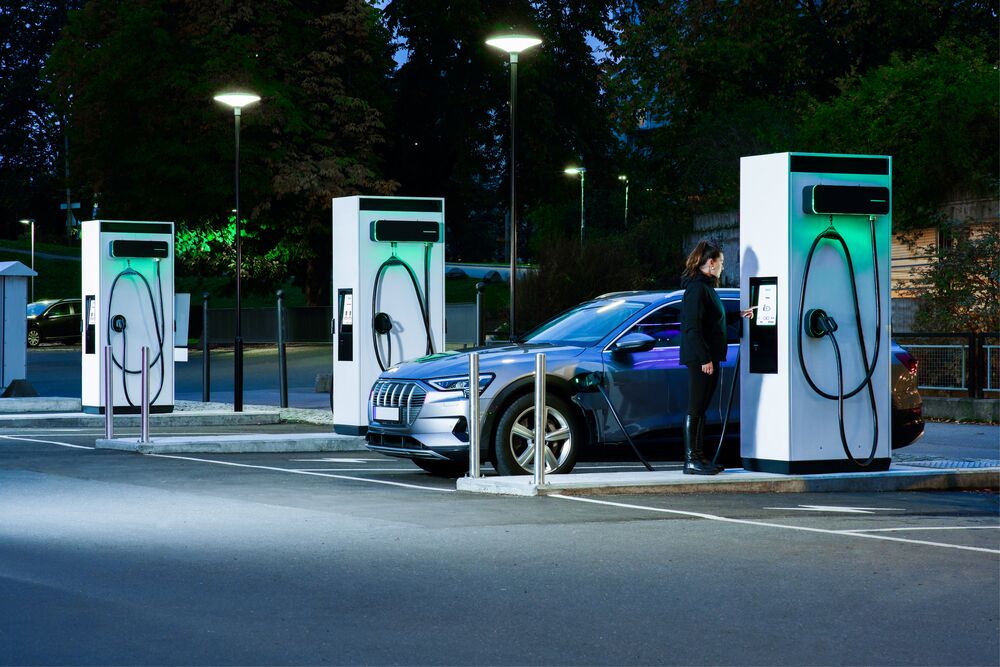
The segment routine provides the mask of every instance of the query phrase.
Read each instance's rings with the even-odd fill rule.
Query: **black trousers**
[[[687,415],[694,417],[704,416],[710,404],[719,381],[721,370],[719,361],[713,361],[713,371],[711,375],[704,373],[698,365],[688,366],[688,382],[689,398]]]

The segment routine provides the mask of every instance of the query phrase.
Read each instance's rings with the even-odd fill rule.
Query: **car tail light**
[[[906,351],[905,350],[895,353],[896,358],[902,363],[911,374],[916,374],[918,363],[915,357]]]

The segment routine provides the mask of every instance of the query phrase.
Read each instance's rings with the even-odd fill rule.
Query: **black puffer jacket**
[[[721,300],[712,285],[712,278],[701,273],[694,279],[685,278],[681,285],[685,288],[682,304],[681,317],[681,326],[680,363],[689,366],[700,366],[712,361],[721,361],[727,357],[727,342],[725,310]]]

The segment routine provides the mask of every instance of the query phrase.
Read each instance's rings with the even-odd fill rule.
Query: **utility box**
[[[0,262],[0,321],[0,394],[5,394],[15,381],[26,379],[27,317],[27,300],[29,279],[38,274],[19,261]]]
[[[151,412],[171,412],[174,405],[174,342],[175,338],[174,225],[170,222],[92,220],[81,223],[82,298],[84,318],[81,344],[82,362],[82,406],[85,413],[101,413],[105,412],[104,371],[105,346],[111,345],[113,408],[115,413],[136,413],[140,411],[141,383],[141,349],[147,346],[150,351],[147,367],[149,375]]]
[[[444,247],[444,200],[440,198],[417,198],[352,196],[333,199],[333,280],[334,324],[333,403],[334,428],[337,433],[359,435],[367,432],[369,394],[380,373],[396,364],[445,350]],[[396,415],[387,406],[382,414],[373,417],[390,423],[402,417],[396,405]]]
[[[745,469],[781,473],[813,473],[885,470],[891,463],[890,340],[891,157],[875,156],[781,153],[741,158],[740,191],[740,245],[741,301],[756,309],[741,344],[741,454]],[[811,336],[836,323],[835,335]],[[842,417],[838,412],[839,395],[844,394]],[[843,381],[838,382],[838,363]]]

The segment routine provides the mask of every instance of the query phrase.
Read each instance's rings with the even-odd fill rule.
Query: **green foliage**
[[[971,234],[969,229],[953,223],[955,241],[950,247],[940,249],[938,260],[932,264],[922,277],[929,287],[921,298],[916,318],[917,327],[925,331],[950,332],[1000,332],[1000,229],[993,225]]]
[[[694,213],[735,208],[738,195],[738,156],[781,151],[825,151],[829,147],[813,145],[814,134],[798,136],[800,121],[813,105],[824,105],[841,94],[844,77],[863,77],[897,57],[906,61],[917,55],[930,53],[942,38],[971,44],[994,63],[997,47],[995,4],[971,0],[943,3],[926,0],[855,0],[851,2],[804,2],[764,0],[641,0],[624,4],[614,15],[619,38],[611,48],[610,86],[616,101],[616,122],[622,133],[637,135],[633,159],[653,178],[655,189],[683,194],[677,204]],[[901,114],[918,123],[923,119],[896,104],[915,104],[924,90],[913,80],[904,100],[884,99],[878,110],[885,115]],[[837,117],[841,125],[852,125],[856,119],[846,112]],[[922,125],[910,125],[910,132],[918,133]],[[996,80],[986,86],[995,92]],[[995,150],[996,141],[983,145]],[[640,121],[645,129],[635,132]]]
[[[263,96],[261,102],[243,111],[241,145],[241,197],[248,214],[248,231],[267,249],[280,244],[306,268],[301,274],[312,303],[324,303],[329,281],[329,199],[359,192],[389,194],[395,184],[380,176],[380,149],[391,59],[386,31],[379,25],[377,10],[361,0],[322,3],[306,0],[267,0],[242,6],[226,0],[146,0],[124,3],[113,0],[89,0],[81,11],[74,12],[49,62],[53,98],[69,118],[75,183],[100,193],[103,216],[129,219],[171,219],[196,230],[220,223],[233,204],[233,112],[211,100],[214,94],[233,87],[246,87]]]
[[[929,214],[942,202],[957,195],[981,194],[987,196],[996,193],[996,180],[1000,164],[997,148],[1000,143],[1000,94],[994,62],[983,55],[982,50],[945,40],[931,54],[922,54],[906,60],[895,55],[889,63],[860,75],[847,77],[840,82],[841,93],[824,104],[819,104],[803,119],[803,142],[822,151],[893,155],[894,227],[901,229],[927,226]]]

